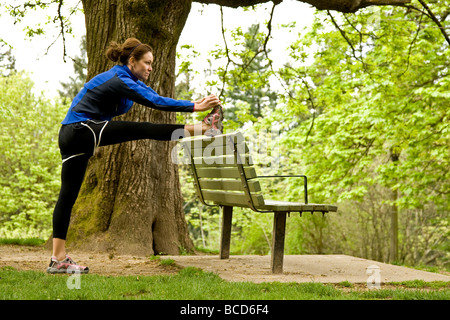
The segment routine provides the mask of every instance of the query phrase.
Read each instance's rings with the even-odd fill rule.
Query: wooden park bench
[[[205,206],[221,206],[223,211],[221,230],[220,259],[229,259],[233,207],[245,207],[257,212],[274,213],[273,234],[271,257],[271,268],[273,273],[282,273],[283,265],[286,214],[293,212],[320,212],[325,213],[330,211],[337,212],[337,207],[333,205],[308,203],[307,180],[306,175],[272,176],[257,176],[248,147],[243,136],[239,131],[229,134],[219,135],[214,137],[198,136],[181,140],[181,144],[185,152],[184,156],[190,165],[194,179],[194,183],[198,197]],[[266,178],[292,177],[304,178],[304,202],[289,202],[268,200],[264,198],[259,179]]]

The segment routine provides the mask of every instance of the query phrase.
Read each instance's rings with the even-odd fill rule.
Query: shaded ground
[[[216,273],[228,281],[277,282],[306,282],[339,283],[346,281],[353,283],[366,284],[370,275],[377,277],[382,283],[412,280],[437,281],[450,281],[450,274],[440,274],[422,271],[344,255],[289,255],[284,258],[284,273],[277,275],[270,272],[270,256],[233,256],[229,259],[221,260],[215,255],[179,256],[164,256],[160,259],[173,259],[176,265],[162,265],[159,260],[152,260],[147,257],[120,255],[113,255],[106,253],[91,253],[74,251],[70,253],[72,258],[80,264],[89,266],[91,273],[105,275],[160,275],[177,273],[180,267],[194,266],[210,272]],[[48,265],[51,253],[43,247],[37,247],[6,245],[0,245],[0,268],[4,266],[11,266],[19,270],[28,270],[45,271]]]

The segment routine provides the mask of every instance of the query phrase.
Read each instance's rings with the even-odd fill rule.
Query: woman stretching
[[[195,102],[173,99],[160,96],[151,88],[144,84],[152,70],[153,56],[153,51],[151,47],[134,38],[129,38],[122,45],[112,42],[105,53],[108,59],[120,63],[107,71],[96,76],[84,85],[84,87],[74,99],[63,122],[59,134],[59,145],[62,157],[61,190],[53,214],[53,252],[47,272],[52,273],[71,273],[75,272],[86,273],[90,270],[86,267],[78,265],[66,254],[65,247],[66,238],[72,209],[77,198],[84,178],[89,159],[98,147],[129,141],[143,139],[150,139],[167,141],[197,134],[207,134],[214,135],[221,132],[223,115],[220,101],[216,96],[211,95]],[[110,121],[114,117],[128,112],[132,106],[134,102],[152,108],[164,111],[181,112],[197,112],[213,109],[201,123],[195,125],[159,124],[144,122]]]

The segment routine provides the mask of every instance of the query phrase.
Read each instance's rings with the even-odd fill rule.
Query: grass
[[[39,246],[45,243],[47,241],[40,238],[0,238],[0,245],[14,245],[33,246]]]
[[[173,300],[368,300],[372,299],[391,300],[450,300],[450,282],[434,282],[412,281],[389,284],[386,289],[366,290],[356,288],[351,284],[346,282],[336,285],[316,283],[281,283],[277,282],[256,284],[249,282],[227,282],[215,274],[191,267],[185,268],[175,275],[148,276],[131,276],[69,275],[50,275],[43,272],[29,271],[18,271],[11,267],[2,267],[0,271],[0,300]]]

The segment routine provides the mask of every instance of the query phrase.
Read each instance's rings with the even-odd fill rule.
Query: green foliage
[[[224,102],[230,101],[229,107],[224,110],[226,119],[239,123],[241,125],[249,121],[256,121],[257,118],[262,117],[264,108],[274,108],[277,98],[277,93],[271,90],[268,80],[272,73],[270,65],[265,56],[271,51],[265,48],[265,33],[260,31],[260,24],[253,24],[245,33],[239,28],[231,32],[232,39],[232,43],[235,49],[229,52],[219,50],[215,53],[216,58],[225,57],[234,65],[224,70],[219,70],[218,75],[223,81],[226,88],[226,93],[224,96]]]
[[[15,67],[15,58],[11,53],[11,48],[4,40],[0,38],[0,76],[6,77],[16,72]],[[0,116],[9,113],[8,108],[7,110],[6,106],[0,104]]]
[[[314,201],[339,202],[341,210],[336,219],[331,215],[330,223],[343,228],[342,219],[351,219],[355,212],[361,221],[353,221],[354,226],[372,226],[351,241],[364,250],[361,255],[382,260],[388,259],[388,236],[390,212],[394,206],[401,211],[401,254],[403,261],[423,261],[449,263],[448,242],[448,227],[450,204],[448,196],[449,184],[449,147],[450,143],[449,124],[449,76],[441,71],[447,65],[449,50],[435,26],[416,14],[405,17],[403,9],[389,9],[379,10],[379,27],[370,33],[368,22],[371,12],[363,10],[360,14],[344,16],[338,30],[330,31],[324,21],[330,21],[331,17],[318,14],[311,31],[291,47],[291,57],[304,56],[307,43],[316,43],[313,65],[309,66],[288,67],[282,72],[292,82],[291,91],[300,96],[308,90],[309,102],[316,112],[305,121],[297,121],[305,111],[288,103],[287,133],[283,141],[293,166],[302,166],[310,179]],[[286,108],[278,110],[278,119],[286,115]],[[330,233],[327,237],[330,241],[338,235]],[[343,246],[330,246],[334,252]],[[300,84],[308,81],[308,88]],[[432,251],[431,257],[425,257]]]
[[[15,62],[16,62],[15,58],[12,54],[11,51],[11,47],[7,44],[0,38],[0,74],[4,76],[7,76],[15,72]],[[0,111],[1,113],[1,108]]]
[[[63,5],[63,2],[57,0],[43,1],[39,0],[15,1],[6,0],[1,3],[0,7],[4,7],[6,12],[14,19],[14,23],[18,23],[22,22],[34,12],[40,12],[44,11],[46,14],[44,20],[40,19],[36,25],[26,25],[24,29],[26,35],[30,37],[42,35],[46,34],[43,24],[55,26],[60,29],[60,33],[64,39],[65,34],[69,34],[72,32],[72,28],[70,19],[73,14],[82,9],[80,9],[76,3],[75,7]]]
[[[366,193],[366,185],[377,183],[405,194],[395,204],[402,208],[417,207],[430,201],[440,203],[445,202],[444,191],[448,189],[448,136],[447,132],[449,112],[449,99],[444,95],[448,88],[448,78],[434,74],[435,69],[441,68],[445,61],[442,56],[448,55],[448,48],[442,48],[442,41],[436,41],[437,31],[430,27],[419,33],[417,41],[424,45],[411,44],[411,35],[417,27],[414,21],[395,23],[390,21],[403,18],[403,12],[380,11],[388,16],[382,16],[380,29],[375,35],[363,37],[360,44],[366,52],[363,57],[357,59],[350,56],[348,45],[338,32],[322,33],[324,28],[317,21],[309,37],[314,37],[320,46],[314,64],[305,71],[315,84],[314,96],[320,97],[315,104],[327,111],[316,119],[308,143],[302,144],[305,163],[311,164],[309,174],[314,178],[322,175],[321,183],[326,187],[321,189],[324,198],[330,198],[337,186],[340,191],[339,199],[360,198]],[[309,121],[290,132],[288,136],[298,140],[313,124]],[[365,16],[361,14],[346,18],[351,22],[341,28],[364,23]],[[394,149],[399,156],[399,162],[389,161]],[[431,183],[435,192],[428,192]],[[433,38],[423,35],[433,33]],[[363,45],[373,41],[372,46]],[[325,75],[322,70],[328,70]],[[367,32],[362,28],[361,33]]]
[[[0,237],[11,237],[15,238],[34,237],[44,238],[50,236],[51,217],[56,198],[59,192],[59,185],[60,159],[57,142],[59,123],[66,108],[52,102],[41,96],[37,96],[32,93],[33,83],[24,75],[19,73],[6,77],[0,77],[0,107],[7,112],[0,118],[2,132],[0,139],[0,192],[2,196],[0,200]]]
[[[45,242],[46,241],[40,238],[0,238],[0,244],[7,245],[14,245],[33,246],[40,246],[44,244]]]

